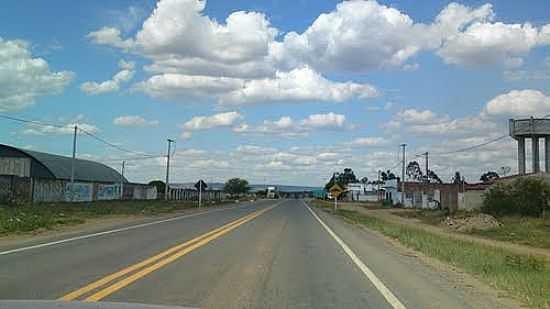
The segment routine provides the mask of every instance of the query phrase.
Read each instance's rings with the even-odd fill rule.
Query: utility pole
[[[427,183],[431,182],[429,180],[429,164],[428,157],[429,153],[427,152],[423,155],[425,155],[425,165],[426,177],[426,181]]]
[[[377,199],[380,200],[380,192],[381,172],[379,169],[378,171],[377,188]]]
[[[122,201],[123,197],[123,192],[124,176],[125,166],[125,162],[123,159],[122,163],[121,172],[121,176],[120,193],[120,198]]]
[[[402,148],[402,169],[401,188],[401,204],[405,205],[404,204],[405,199],[405,170],[406,154],[405,150],[406,146],[406,144],[402,144],[400,145]]]
[[[71,195],[71,201],[75,200],[74,199],[74,187],[75,167],[76,150],[77,142],[77,135],[78,129],[76,123],[74,127],[73,144],[73,148],[71,164],[71,180],[70,178],[71,187],[70,191]]]
[[[170,161],[171,143],[175,142],[175,141],[171,139],[167,139],[168,143],[167,158],[166,173],[165,192],[165,200],[168,200],[169,184],[169,173]]]

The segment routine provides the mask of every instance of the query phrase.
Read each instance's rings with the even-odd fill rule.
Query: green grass
[[[406,211],[395,211],[391,214],[398,216],[406,218],[412,218],[420,220],[423,223],[431,225],[438,225],[450,215],[444,210],[411,209]],[[469,212],[462,210],[457,210],[452,215],[453,218],[463,218],[477,214],[479,212]]]
[[[151,216],[160,214],[169,213],[198,206],[196,202],[171,201],[162,201],[154,200],[152,201],[108,201],[88,203],[46,203],[31,205],[20,206],[8,205],[0,205],[0,235],[4,235],[54,229],[57,227],[65,225],[72,225],[84,223],[86,219],[112,215],[146,215]]]
[[[505,250],[493,248],[467,241],[461,241],[434,234],[418,229],[384,221],[380,219],[361,215],[353,211],[339,210],[338,214],[353,221],[364,225],[396,240],[408,247],[424,254],[461,269],[478,277],[496,288],[504,290],[509,292],[531,306],[538,308],[550,308],[550,262],[530,256],[513,254]]]
[[[503,224],[499,227],[484,231],[480,230],[473,230],[466,233],[494,240],[505,241],[540,248],[550,249],[550,218],[540,218],[513,216],[498,217],[497,220]],[[442,211],[434,210],[413,210],[404,212],[392,212],[392,214],[403,217],[417,219],[426,224],[434,225],[438,225],[444,220],[447,215]],[[476,213],[462,211],[452,215],[457,218],[475,215]]]
[[[550,218],[540,218],[505,217],[497,219],[503,224],[500,227],[484,231],[475,230],[470,233],[472,234],[492,239],[511,242],[523,245],[548,249],[550,249]]]

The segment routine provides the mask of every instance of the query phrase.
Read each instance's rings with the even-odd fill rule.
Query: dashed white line
[[[229,210],[249,206],[247,205],[218,209],[202,212],[186,215],[176,217],[157,221],[139,224],[121,228],[105,231],[89,234],[68,238],[56,241],[49,242],[25,247],[18,248],[0,252],[0,256],[5,255],[46,247],[69,242],[90,238],[111,234],[126,231],[145,227],[158,224],[184,219],[197,216],[216,212]]]
[[[371,282],[378,290],[390,305],[395,309],[407,309],[401,302],[383,283],[374,273],[373,271],[369,269],[351,249],[340,237],[333,232],[331,228],[326,225],[314,211],[308,206],[304,202],[305,206],[314,217],[322,226],[336,241],[344,251],[351,259],[354,263],[363,273]]]

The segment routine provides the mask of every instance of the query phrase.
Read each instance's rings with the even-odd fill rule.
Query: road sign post
[[[201,179],[194,185],[197,190],[199,191],[198,200],[198,205],[199,209],[201,207],[202,197],[202,192],[203,188],[205,189],[209,186]]]
[[[337,201],[338,198],[344,191],[336,182],[329,190],[334,199],[334,211],[336,212],[338,208]]]

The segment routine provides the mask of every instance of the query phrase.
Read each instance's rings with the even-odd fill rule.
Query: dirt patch
[[[454,218],[448,217],[439,225],[451,230],[462,232],[469,232],[473,230],[479,230],[483,231],[492,229],[500,227],[501,223],[494,217],[490,215],[486,214],[478,214],[473,216],[462,218]]]

